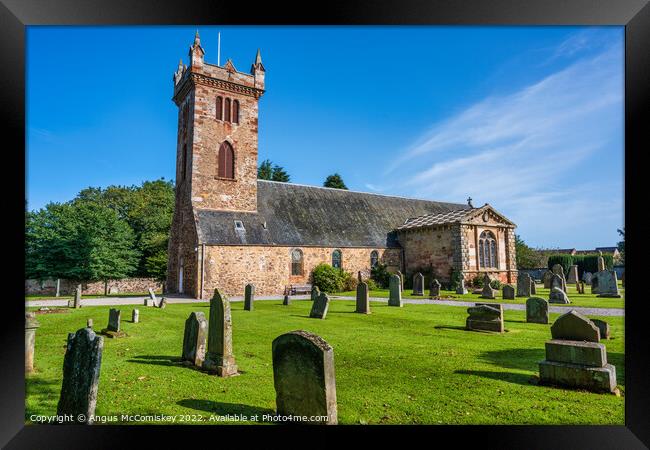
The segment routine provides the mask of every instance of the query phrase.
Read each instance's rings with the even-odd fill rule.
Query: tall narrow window
[[[370,257],[370,263],[371,267],[373,267],[377,266],[379,257],[378,256],[378,252],[376,251],[372,251]]]
[[[221,120],[223,119],[223,99],[221,96],[217,96],[216,101],[215,107],[216,109],[216,119]]]
[[[335,250],[332,254],[332,267],[341,269],[341,266],[342,254],[340,250]]]
[[[218,158],[218,177],[223,178],[227,178],[234,179],[234,152],[232,146],[228,142],[224,142],[219,149]]]
[[[230,122],[231,120],[231,102],[230,98],[226,98],[225,101],[224,115],[224,119],[226,122]]]
[[[240,105],[238,100],[234,100],[233,102],[232,113],[232,122],[238,124],[239,124],[239,107]]]
[[[303,275],[303,255],[301,249],[294,249],[291,253],[291,276],[298,276]]]
[[[493,233],[489,231],[483,231],[479,238],[479,262],[482,268],[498,268],[498,262],[496,240]]]

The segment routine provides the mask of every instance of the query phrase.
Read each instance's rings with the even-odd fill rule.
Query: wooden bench
[[[285,294],[288,295],[306,294],[310,294],[312,290],[312,285],[310,284],[301,284],[299,285],[290,285],[286,288],[285,289]]]

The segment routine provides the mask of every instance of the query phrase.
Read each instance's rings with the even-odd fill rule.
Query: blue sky
[[[266,92],[260,102],[259,157],[284,166],[295,183],[321,185],[328,174],[339,172],[351,190],[463,203],[471,196],[476,207],[488,202],[518,225],[517,231],[530,246],[589,248],[614,245],[619,238],[615,230],[624,224],[624,28],[618,27],[274,27],[199,26],[206,62],[217,63],[217,32],[221,31],[221,64],[230,57],[239,71],[248,71],[259,46],[266,70]],[[29,210],[72,199],[78,191],[88,186],[129,185],[160,178],[174,179],[177,110],[172,100],[172,75],[181,57],[188,64],[188,50],[198,27],[27,27],[27,197]]]

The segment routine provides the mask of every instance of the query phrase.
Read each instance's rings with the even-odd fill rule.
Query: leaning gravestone
[[[284,416],[328,417],[323,423],[337,425],[337,406],[333,349],[327,342],[317,335],[305,331],[299,330],[284,334],[276,338],[272,344],[272,354],[274,385],[276,393],[276,402],[277,414]]]
[[[413,290],[412,295],[417,296],[423,296],[424,294],[424,276],[419,272],[414,275],[413,280]]]
[[[41,325],[36,319],[36,314],[33,312],[27,312],[25,315],[25,346],[26,350],[25,357],[25,373],[29,373],[33,372],[35,341],[36,329]]]
[[[553,290],[553,288],[558,288],[563,291],[566,292],[566,286],[564,281],[562,277],[556,274],[555,273],[552,277],[551,282],[550,289]]]
[[[598,297],[618,298],[622,297],[619,292],[616,272],[613,270],[604,270],[596,274]],[[593,283],[592,285],[592,294],[593,292]]]
[[[538,297],[530,297],[526,302],[526,321],[531,323],[535,323],[548,324],[549,320],[549,302],[542,298]]]
[[[469,330],[478,330],[485,331],[502,332],[504,331],[503,320],[503,312],[502,305],[498,304],[482,304],[478,303],[473,307],[469,307],[466,311],[470,314],[466,320],[466,328]]]
[[[569,269],[569,271],[567,279],[567,283],[576,283],[578,280],[578,266],[576,265],[571,265]]]
[[[57,408],[57,416],[71,415],[72,419],[79,423],[92,424],[95,411],[103,347],[103,338],[97,335],[89,328],[83,328],[74,333],[69,333],[63,367],[63,379],[59,402]]]
[[[255,286],[252,284],[246,284],[245,289],[244,310],[251,311],[254,309],[254,300]]]
[[[119,338],[127,335],[121,329],[120,323],[121,319],[121,311],[117,309],[111,308],[109,311],[109,319],[108,324],[106,328],[101,330],[101,334],[102,334],[110,338]]]
[[[464,295],[468,293],[468,291],[466,287],[465,286],[465,282],[464,278],[461,278],[459,282],[458,286],[456,290],[456,294]]]
[[[164,297],[162,297],[158,303],[158,308],[163,309],[167,306],[167,299]]]
[[[328,311],[330,301],[326,293],[322,292],[314,302],[313,302],[309,317],[312,318],[325,319]]]
[[[550,384],[561,385],[598,392],[616,392],[616,376],[615,367],[607,362],[607,355],[605,346],[600,343],[600,330],[592,321],[573,310],[559,317],[551,327],[552,340],[546,342],[545,346],[546,354],[546,360],[539,362],[540,384]]]
[[[394,306],[401,307],[403,306],[401,294],[401,281],[399,275],[394,274],[389,277],[389,295],[388,306]]]
[[[542,278],[543,284],[545,289],[550,289],[551,287],[551,282],[553,275],[554,275],[552,271],[546,271],[543,276]]]
[[[531,297],[531,285],[532,281],[530,275],[527,273],[521,273],[517,278],[517,291],[516,295],[519,297]]]
[[[369,298],[368,285],[364,281],[358,283],[356,291],[356,307],[355,312],[365,314],[370,314]]]
[[[553,287],[550,294],[549,299],[549,303],[567,304],[571,302],[570,301],[568,297],[564,291],[557,287]]]
[[[512,285],[504,284],[502,290],[502,297],[503,299],[514,300],[515,298],[515,289]]]
[[[202,367],[209,372],[221,377],[226,377],[238,375],[237,368],[232,348],[232,324],[230,303],[227,297],[219,293],[218,289],[215,289],[213,297],[210,302],[209,325],[207,351]]]
[[[132,323],[139,323],[139,310],[137,309],[133,309],[132,312]]]
[[[149,298],[145,300],[145,306],[158,306],[158,304],[156,296],[153,289],[152,288],[148,288]]]
[[[206,348],[206,339],[208,331],[208,323],[203,312],[192,312],[189,317],[185,322],[182,356],[182,360],[191,362],[194,366],[201,367],[205,358]]]
[[[436,298],[440,296],[441,285],[439,281],[436,279],[432,279],[431,283],[430,284],[430,289],[429,296],[433,298]]]
[[[400,285],[400,290],[403,291],[404,287],[404,282],[405,276],[399,270],[395,273],[399,276],[400,280],[400,282],[399,287]]]

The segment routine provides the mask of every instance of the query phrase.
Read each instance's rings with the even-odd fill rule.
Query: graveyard
[[[550,313],[548,324],[526,322],[526,311],[503,310],[503,334],[466,330],[467,308],[427,304],[405,304],[398,308],[379,301],[369,301],[370,314],[354,313],[358,306],[354,300],[330,300],[324,318],[313,316],[312,300],[292,299],[287,306],[280,300],[256,300],[253,308],[240,301],[231,303],[233,353],[238,376],[222,378],[181,362],[185,321],[192,312],[202,312],[207,319],[210,315],[209,303],[170,304],[163,308],[136,306],[139,311],[137,323],[132,322],[132,306],[121,305],[121,331],[126,335],[117,339],[104,339],[95,415],[119,417],[123,415],[176,415],[176,423],[206,424],[242,422],[213,422],[210,418],[231,415],[260,416],[256,423],[267,423],[260,417],[276,412],[272,351],[273,339],[294,330],[304,330],[322,337],[333,349],[339,424],[624,424],[625,384],[623,317],[599,317],[589,315],[589,319],[604,319],[610,324],[611,336],[599,342],[606,345],[607,361],[616,367],[616,383],[622,395],[606,394],[539,384],[539,363],[545,359],[545,343],[551,339],[551,325],[561,315]],[[97,335],[107,324],[110,306],[86,306],[61,313],[35,314],[38,323],[32,373],[26,376],[26,423],[32,415],[55,415],[61,390],[63,362],[68,334],[84,327],[91,318]],[[504,301],[498,295],[497,302],[525,302],[526,298]],[[538,288],[537,295],[548,299],[548,293]],[[472,301],[488,302],[468,293]],[[599,298],[594,302],[623,300]],[[147,420],[127,423],[161,423]],[[569,294],[573,306],[575,295]]]

